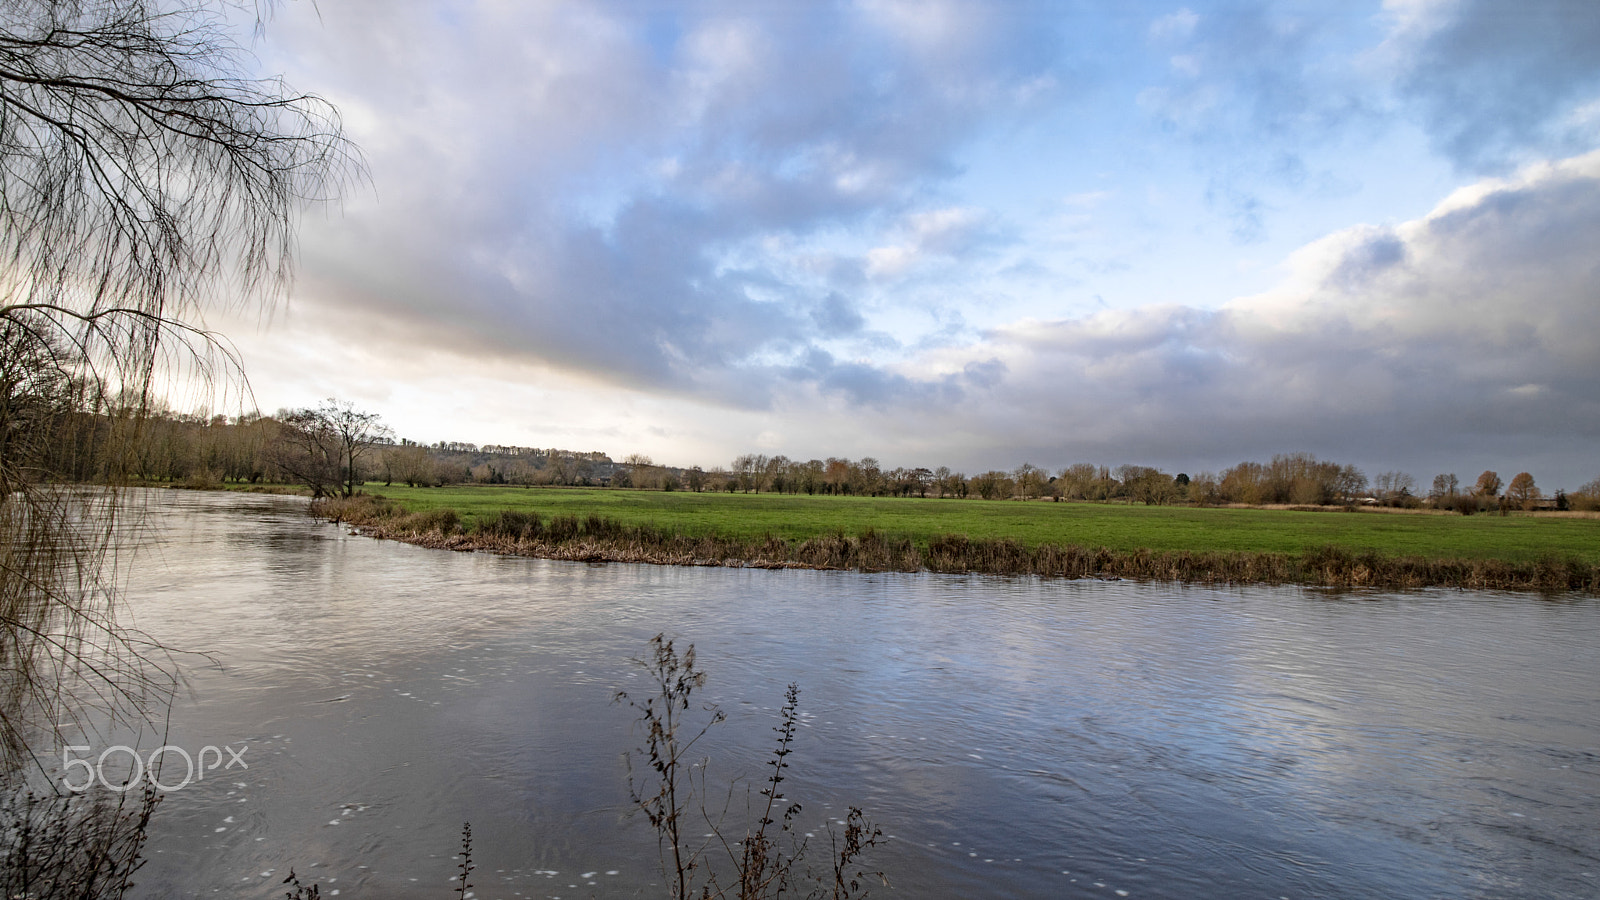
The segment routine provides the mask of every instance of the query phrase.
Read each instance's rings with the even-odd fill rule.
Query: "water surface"
[[[761,770],[786,684],[800,684],[802,718],[788,788],[819,851],[848,804],[863,806],[894,840],[875,857],[901,897],[1595,897],[1600,880],[1600,599],[1481,593],[1331,593],[1293,588],[1219,588],[987,577],[589,565],[434,551],[359,537],[304,517],[302,500],[159,491],[129,600],[139,627],[170,645],[212,655],[175,657],[188,682],[157,745],[246,747],[247,771],[216,772],[167,796],[158,813],[136,896],[277,897],[290,866],[330,897],[450,897],[461,822],[473,822],[476,897],[662,897],[653,834],[629,809],[623,752],[640,740],[613,691],[642,686],[630,661],[658,631],[694,646],[710,678],[703,695],[730,714],[705,742],[714,812],[737,777],[731,821]]]

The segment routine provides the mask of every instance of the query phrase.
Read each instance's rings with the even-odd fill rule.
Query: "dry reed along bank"
[[[1119,578],[1200,583],[1298,584],[1335,587],[1440,588],[1600,592],[1600,566],[1554,555],[1529,563],[1487,559],[1431,559],[1352,552],[1331,546],[1299,554],[1210,551],[1120,550],[1049,544],[1027,546],[1013,539],[972,539],[959,535],[936,535],[925,545],[869,529],[859,534],[831,534],[795,542],[772,536],[754,540],[687,534],[647,524],[627,524],[601,515],[541,517],[538,513],[506,510],[466,526],[453,509],[411,513],[389,500],[360,496],[314,502],[312,515],[351,525],[370,536],[441,549],[484,551],[561,560],[633,562],[674,565],[1031,575],[1073,578]]]

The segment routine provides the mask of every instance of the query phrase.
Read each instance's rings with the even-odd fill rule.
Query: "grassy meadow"
[[[751,541],[774,536],[794,543],[835,534],[858,535],[870,529],[924,546],[937,535],[962,535],[973,540],[1013,540],[1028,548],[1048,544],[1128,551],[1303,554],[1331,546],[1355,554],[1434,559],[1496,560],[1525,564],[1554,556],[1600,566],[1600,519],[1521,515],[1510,516],[1172,507],[1113,504],[678,492],[501,486],[414,488],[367,483],[365,492],[395,501],[411,513],[453,508],[466,528],[506,510],[537,513],[543,517],[599,515],[627,525],[650,525],[679,534]]]

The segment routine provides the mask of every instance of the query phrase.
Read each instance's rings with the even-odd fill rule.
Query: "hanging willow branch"
[[[305,204],[332,199],[362,168],[331,104],[243,70],[244,51],[227,35],[232,0],[8,0],[0,3],[0,765],[19,763],[29,723],[53,723],[67,696],[113,705],[136,696],[151,680],[136,639],[118,629],[110,604],[115,595],[116,515],[126,505],[115,490],[83,491],[62,485],[91,479],[115,486],[126,469],[124,451],[151,404],[151,387],[165,374],[239,376],[237,354],[199,318],[206,308],[274,303],[291,277],[297,211]]]

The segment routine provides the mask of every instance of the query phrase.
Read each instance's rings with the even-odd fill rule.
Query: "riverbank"
[[[1075,578],[1115,578],[1196,583],[1294,584],[1335,587],[1419,588],[1427,587],[1600,593],[1600,566],[1573,556],[1552,553],[1531,561],[1386,555],[1329,545],[1296,553],[1229,550],[1159,550],[1042,542],[1030,545],[1016,539],[937,534],[922,540],[870,528],[792,539],[774,533],[755,537],[700,532],[597,515],[543,516],[536,512],[513,510],[477,514],[468,522],[453,508],[414,510],[388,499],[360,495],[354,499],[318,501],[311,506],[312,515],[350,525],[369,536],[438,549],[488,552],[571,561],[648,563],[662,565],[996,574]]]
[[[1600,566],[1600,521],[1557,517],[1555,513],[1518,512],[1507,515],[1391,514],[1358,507],[1295,508],[1163,506],[1120,503],[802,495],[767,493],[702,493],[593,488],[468,485],[428,488],[368,484],[366,493],[398,503],[411,512],[454,509],[465,531],[507,509],[548,518],[600,516],[689,535],[716,535],[759,543],[772,535],[794,543],[837,534],[877,533],[902,536],[924,546],[940,535],[962,535],[975,540],[1013,540],[1028,548],[1046,544],[1119,550],[1269,553],[1297,555],[1332,546],[1352,554],[1431,559],[1478,559],[1530,564],[1552,555]]]

